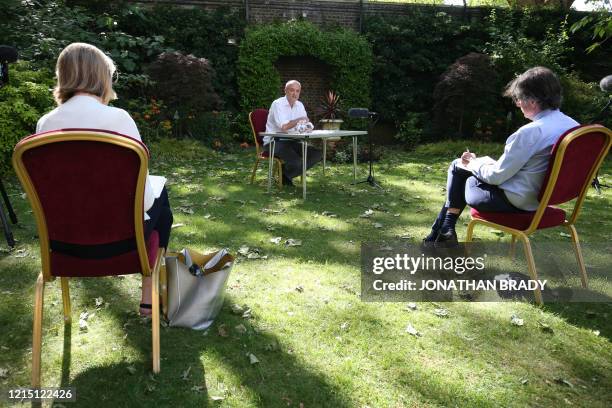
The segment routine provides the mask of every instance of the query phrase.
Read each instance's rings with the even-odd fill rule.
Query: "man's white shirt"
[[[284,96],[273,101],[270,107],[267,119],[266,128],[266,132],[272,133],[275,132],[282,132],[282,126],[293,120],[303,117],[307,117],[307,114],[303,104],[299,100],[294,103],[293,107],[291,107],[285,95]],[[265,146],[269,143],[270,139],[267,135],[263,138]]]

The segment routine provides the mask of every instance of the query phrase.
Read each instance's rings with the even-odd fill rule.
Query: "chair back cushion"
[[[251,126],[257,145],[263,145],[263,137],[259,135],[259,132],[264,132],[266,129],[266,125],[268,114],[268,110],[259,108],[251,112],[249,116]]]
[[[602,149],[606,148],[608,137],[604,132],[595,130],[575,138],[567,147],[561,165],[557,181],[548,204],[553,205],[562,203],[575,199],[581,192],[583,187],[593,168],[596,164]],[[541,200],[550,178],[554,162],[558,155],[561,142],[575,131],[583,127],[583,125],[569,130],[559,137],[552,149],[551,156],[547,172],[538,199]]]
[[[141,268],[136,248],[135,229],[135,206],[137,183],[142,162],[137,152],[128,147],[102,141],[72,139],[68,137],[58,141],[53,141],[29,148],[22,153],[21,161],[30,179],[41,206],[46,225],[51,252],[50,256],[51,274],[55,276],[96,276],[102,273],[108,275],[140,272]],[[98,261],[108,266],[113,264],[113,257],[120,261],[124,268],[107,268],[106,272],[92,267]],[[19,143],[41,140],[52,131],[24,139]],[[71,265],[76,270],[57,269],[52,266]],[[133,141],[129,136],[119,135]],[[80,263],[81,271],[77,268]]]

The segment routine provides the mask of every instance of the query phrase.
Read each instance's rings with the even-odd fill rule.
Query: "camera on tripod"
[[[16,62],[18,58],[18,53],[16,48],[4,45],[0,45],[0,89],[9,82],[9,63]],[[4,234],[9,247],[14,247],[15,243],[9,224],[1,204],[0,202],[0,221],[2,224]],[[17,218],[11,205],[7,194],[1,179],[0,180],[0,194],[1,194],[7,209],[11,220],[13,224],[17,224]]]
[[[18,58],[18,53],[16,48],[9,46],[4,45],[0,45],[0,88],[9,82],[9,63],[16,62]]]

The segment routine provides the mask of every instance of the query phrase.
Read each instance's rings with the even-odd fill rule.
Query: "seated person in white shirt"
[[[126,111],[106,105],[117,96],[111,86],[116,68],[112,60],[96,47],[83,43],[74,43],[67,46],[59,55],[56,67],[57,84],[54,90],[54,96],[58,107],[41,117],[37,124],[37,133],[66,128],[88,128],[112,131],[129,136],[137,140],[142,141],[138,130],[134,121]],[[153,230],[157,230],[159,234],[160,246],[167,249],[173,217],[164,185],[165,178],[157,176],[148,176],[145,186],[144,208],[145,212],[145,238],[147,239]],[[151,315],[151,277],[143,278],[140,314]]]
[[[266,126],[266,132],[287,132],[294,131],[299,122],[308,122],[309,120],[303,104],[298,100],[301,92],[301,84],[295,80],[289,80],[285,86],[285,96],[279,98],[272,102],[268,115]],[[300,142],[287,140],[276,140],[274,151],[274,156],[283,160],[283,185],[293,185],[292,180],[295,177],[302,174],[302,147]],[[310,146],[309,145],[307,153],[307,161],[306,165],[307,169],[313,166],[322,159],[322,155],[321,151]],[[269,149],[270,137],[264,137],[264,145]]]
[[[546,67],[535,67],[528,70],[509,83],[503,96],[511,97],[526,118],[533,121],[521,127],[507,139],[502,156],[496,161],[486,157],[477,159],[474,153],[465,151],[460,158],[453,161],[448,169],[446,201],[424,242],[457,242],[455,225],[459,216],[466,204],[483,212],[512,212],[535,211],[539,205],[538,196],[548,167],[552,147],[561,135],[570,129],[579,125],[576,121],[559,111],[562,99],[562,87],[556,75]]]

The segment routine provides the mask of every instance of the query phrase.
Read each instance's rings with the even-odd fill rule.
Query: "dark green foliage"
[[[281,81],[279,74],[274,66],[274,62],[281,56],[309,55],[320,59],[332,67],[331,78],[331,86],[342,98],[344,107],[369,106],[369,97],[372,55],[371,47],[365,39],[353,31],[344,29],[328,32],[321,31],[309,22],[290,22],[285,24],[263,25],[250,28],[241,44],[238,64],[239,76],[238,81],[241,97],[241,105],[243,114],[259,107],[269,107],[272,101],[278,97]],[[247,119],[245,114],[242,122],[246,125]],[[246,127],[243,134],[247,134]]]
[[[381,113],[384,120],[393,121],[398,125],[403,122],[407,112],[422,112],[431,110],[433,90],[440,76],[452,62],[462,55],[477,49],[478,36],[483,33],[478,31],[479,24],[464,25],[451,15],[431,9],[417,9],[411,16],[395,16],[391,17],[371,16],[365,19],[365,35],[373,46],[374,56],[373,85],[373,110]]]
[[[239,107],[236,79],[236,66],[238,55],[238,44],[243,36],[245,22],[243,16],[237,11],[226,8],[220,8],[214,11],[205,10],[200,8],[184,8],[165,5],[161,5],[151,8],[143,9],[132,7],[121,14],[120,24],[126,27],[127,32],[133,35],[147,37],[153,34],[163,37],[166,46],[185,53],[209,59],[217,72],[212,81],[216,91],[221,98],[226,109],[235,110]]]
[[[423,128],[423,120],[424,114],[412,112],[407,112],[405,120],[401,124],[395,138],[402,142],[402,145],[405,149],[410,150],[414,149],[418,145],[422,138]]]
[[[170,111],[177,111],[182,116],[210,111],[219,108],[220,100],[213,88],[211,79],[214,75],[214,70],[207,59],[197,58],[192,55],[185,55],[178,52],[171,53],[162,53],[155,62],[149,66],[148,72],[153,82],[152,87],[154,94],[164,101]]]
[[[450,137],[458,135],[463,137],[473,135],[477,121],[483,122],[484,117],[490,118],[498,113],[500,117],[505,116],[500,102],[499,91],[500,85],[498,76],[492,65],[491,58],[486,55],[477,53],[471,53],[460,58],[447,69],[436,86],[434,92],[434,127],[440,133]]]
[[[27,63],[22,62],[17,64],[11,64],[10,69],[9,83],[0,89],[0,175],[11,167],[11,157],[13,149],[18,140],[35,132],[37,120],[54,106],[52,96],[49,89],[52,85],[51,73],[44,71],[33,71]]]

